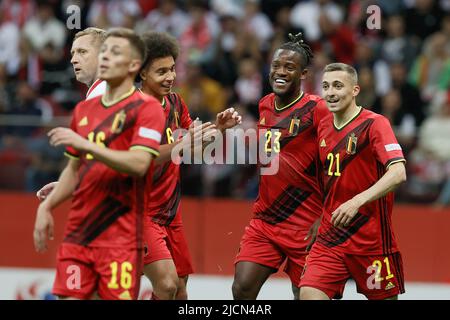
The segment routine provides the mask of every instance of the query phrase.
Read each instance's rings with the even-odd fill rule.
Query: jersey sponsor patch
[[[387,152],[399,150],[402,150],[401,146],[398,144],[387,144],[386,146],[385,144],[385,149]]]
[[[158,131],[151,129],[143,127],[140,127],[138,133],[140,137],[151,139],[157,141],[159,144],[161,140],[161,135]]]

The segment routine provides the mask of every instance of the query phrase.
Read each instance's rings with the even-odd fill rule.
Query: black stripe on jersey
[[[79,244],[86,246],[94,240],[103,232],[115,222],[122,216],[130,212],[131,209],[129,207],[121,205],[121,206],[114,208],[114,210],[105,214],[101,218],[101,220],[97,220],[95,224],[92,224],[84,233],[83,231],[83,236]],[[117,201],[117,203],[121,203]]]
[[[304,106],[299,109],[295,110],[289,114],[278,123],[271,127],[271,129],[288,129],[292,118],[296,118],[301,119],[307,114],[311,112],[313,108],[317,105],[317,101],[308,101]],[[313,114],[311,114],[311,118],[306,121],[301,121],[297,135],[293,136],[287,136],[280,138],[280,144],[281,148],[286,145],[295,138],[301,133],[305,131],[313,125]]]
[[[392,252],[392,240],[388,214],[388,207],[386,195],[378,200],[378,204],[380,208],[380,220],[382,235],[382,246],[384,255],[391,254]],[[378,175],[378,179],[381,179],[385,172],[383,165],[381,163],[377,163]]]
[[[256,213],[256,217],[261,219],[271,224],[275,224],[279,223],[288,219],[305,200],[310,196],[311,192],[307,192],[293,186],[289,186],[280,193],[280,194],[269,207],[265,211]]]
[[[166,204],[151,220],[161,225],[168,226],[174,219],[176,215],[179,205],[181,198],[181,187],[179,181],[175,187],[173,192]]]
[[[318,172],[317,171],[317,165],[316,161],[312,161],[311,163],[304,171],[306,174],[313,177],[317,177]]]
[[[333,154],[339,153],[342,149],[346,149],[348,137],[351,133],[355,133],[359,138],[360,136],[356,154],[351,154],[345,153],[341,163],[340,170],[343,171],[347,165],[351,163],[354,159],[358,157],[360,152],[366,148],[370,144],[369,138],[368,131],[373,122],[373,119],[367,119],[353,130],[346,135],[343,139],[336,144],[332,151]],[[328,193],[332,185],[337,178],[336,176],[329,176],[325,174],[325,181],[326,181],[324,189],[325,194],[329,194]],[[324,163],[324,169],[328,171],[328,163]],[[363,137],[362,133],[365,131],[366,133]]]
[[[379,208],[380,208],[379,216],[381,233],[382,241],[382,249],[383,255],[386,255],[388,250],[387,244],[386,233],[386,224],[384,220],[384,205],[382,201],[382,198],[381,198],[377,200]],[[383,176],[384,170],[384,169],[380,163],[377,163],[377,178],[379,179]]]
[[[129,128],[134,125],[136,119],[134,116],[130,121],[126,121],[125,125],[121,133],[115,133],[109,136],[103,143],[107,146],[115,139],[120,136],[122,132],[126,131]],[[100,131],[104,131],[109,128],[110,124],[116,115],[117,111],[116,113],[113,113],[101,122],[92,132],[98,133]],[[79,175],[79,179],[78,186],[84,177],[87,173],[98,161],[94,158],[86,164],[84,168],[81,171]],[[117,112],[123,111],[127,112],[133,109],[138,107],[144,103],[144,100],[140,99],[139,100],[133,101],[127,104]]]
[[[111,201],[110,197],[108,197],[100,201],[98,205],[92,209],[84,219],[78,226],[77,228],[65,237],[64,242],[76,243],[80,243],[81,241],[80,239],[83,231],[90,225],[94,223],[104,212],[110,212],[115,207],[116,203]]]
[[[361,214],[358,212],[355,216],[351,223],[349,227],[345,228],[337,228],[332,226],[328,231],[318,236],[318,242],[328,247],[333,247],[339,245],[343,243],[347,240],[361,228],[369,219],[369,217]]]
[[[391,243],[389,225],[387,219],[387,213],[388,215],[387,208],[387,204],[386,197],[382,197],[378,200],[379,202],[380,210],[380,214],[381,232],[383,244],[383,253],[384,255],[392,253],[391,252]],[[378,181],[384,174],[384,169],[381,163],[377,163],[378,169]]]
[[[181,103],[178,98],[177,94],[172,93],[167,96],[170,103],[170,110],[168,120],[168,125],[167,127],[171,126],[174,122],[176,117],[175,112],[178,112],[179,117],[178,121],[181,121],[181,112],[182,108],[181,107]],[[177,125],[181,127],[181,123],[177,123],[179,124]]]
[[[136,203],[135,201],[136,209],[136,243],[138,249],[144,248],[143,233],[144,228],[143,227],[145,207],[145,193],[147,192],[146,187],[147,182],[146,177],[137,179],[136,185],[135,194]],[[141,261],[144,257],[142,255],[138,255],[139,259],[138,260],[139,263],[138,266],[141,266]]]
[[[164,176],[168,169],[171,163],[172,162],[166,162],[166,163],[156,166],[155,165],[154,173],[152,179],[152,181],[153,185],[158,183],[161,178],[162,177]]]
[[[399,286],[400,292],[403,293],[405,292],[404,281],[404,276],[403,271],[401,258],[401,254],[398,252],[397,252],[392,255],[393,259],[392,259],[394,264],[395,272],[394,277],[396,275]]]

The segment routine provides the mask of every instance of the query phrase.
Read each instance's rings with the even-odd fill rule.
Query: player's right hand
[[[47,249],[47,238],[53,241],[53,236],[54,224],[53,217],[50,211],[45,203],[41,203],[39,206],[37,211],[35,225],[33,235],[35,248],[37,252],[45,252]]]
[[[52,182],[48,184],[47,184],[40,189],[36,194],[36,195],[40,201],[41,201],[45,200],[52,190],[56,187],[57,183],[58,182]]]

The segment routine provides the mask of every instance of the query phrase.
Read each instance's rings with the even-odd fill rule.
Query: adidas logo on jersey
[[[390,282],[386,285],[385,290],[388,290],[393,288],[396,286],[391,282]]]
[[[129,291],[127,290],[125,291],[119,295],[119,299],[124,300],[131,300],[131,296]]]
[[[88,119],[86,116],[82,118],[78,124],[79,127],[88,125]]]
[[[261,119],[260,123],[261,125],[265,125],[265,117]]]
[[[320,147],[326,147],[327,146],[325,140],[326,139],[322,139],[321,144],[320,142]]]

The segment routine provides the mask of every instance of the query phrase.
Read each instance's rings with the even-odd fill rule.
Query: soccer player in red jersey
[[[301,288],[301,299],[332,299],[341,297],[346,282],[350,277],[355,280],[358,292],[363,294],[369,299],[396,299],[399,294],[404,292],[404,285],[402,261],[392,227],[391,219],[394,196],[392,191],[400,184],[406,180],[405,159],[388,120],[383,116],[356,105],[355,99],[360,90],[355,68],[339,62],[325,66],[322,84],[323,97],[332,113],[319,123],[317,144],[320,154],[320,171],[323,178],[324,200],[323,215],[316,242],[310,252],[300,284]]]
[[[89,88],[86,94],[86,99],[90,99],[105,93],[106,89],[106,82],[97,78],[98,53],[106,35],[106,31],[102,29],[91,27],[89,27],[75,34],[71,49],[71,61],[77,81],[82,83],[89,87]],[[45,199],[52,190],[56,186],[57,182],[51,182],[40,189],[36,194],[41,201]]]
[[[157,98],[162,104],[165,116],[165,126],[160,148],[160,155],[155,161],[155,170],[149,203],[145,217],[144,232],[147,253],[144,258],[144,273],[150,279],[153,289],[152,299],[187,299],[186,286],[189,274],[193,273],[192,263],[184,232],[180,210],[181,187],[180,182],[180,166],[171,161],[172,149],[183,140],[176,140],[174,134],[177,129],[191,129],[192,121],[188,109],[180,95],[171,92],[176,77],[175,64],[179,51],[178,45],[175,38],[166,33],[156,32],[150,32],[143,35],[148,55],[146,63],[143,67],[140,76],[142,83],[142,91]],[[198,132],[206,137],[216,129],[225,130],[241,122],[241,117],[232,109],[228,109],[217,115],[217,120],[215,126],[208,122],[202,125]]]
[[[132,30],[120,28],[108,31],[99,55],[99,77],[107,82],[107,90],[103,96],[80,102],[75,108],[70,128],[55,128],[49,132],[50,142],[54,146],[65,145],[70,160],[63,172],[56,187],[40,205],[37,212],[34,234],[35,247],[39,253],[47,248],[47,237],[51,239],[53,235],[53,219],[51,211],[63,201],[73,195],[72,204],[65,232],[65,236],[57,255],[57,270],[53,293],[62,298],[90,299],[95,291],[101,299],[136,299],[138,295],[144,255],[143,234],[143,217],[149,191],[146,186],[148,172],[150,176],[153,157],[157,156],[164,124],[164,116],[159,101],[136,90],[134,80],[145,58],[145,44]]]
[[[290,34],[290,41],[282,45],[275,51],[271,64],[269,79],[273,92],[259,100],[259,129],[263,131],[260,138],[265,140],[265,152],[275,154],[280,167],[275,175],[260,175],[259,193],[254,205],[254,216],[245,230],[235,262],[235,274],[232,289],[234,299],[256,299],[261,287],[270,275],[278,270],[284,261],[287,261],[284,270],[290,278],[295,299],[298,299],[298,285],[309,246],[315,238],[315,233],[321,212],[321,195],[317,177],[317,160],[318,148],[315,142],[317,129],[320,119],[329,113],[324,102],[320,97],[302,92],[301,81],[306,78],[308,64],[312,57],[311,49],[301,40],[301,34],[294,36]]]

